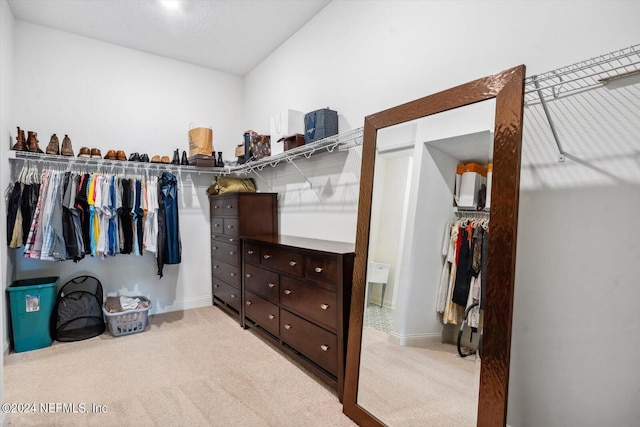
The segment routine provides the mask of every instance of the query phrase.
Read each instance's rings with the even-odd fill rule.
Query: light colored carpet
[[[146,332],[113,338],[109,332],[89,340],[71,343],[54,343],[52,347],[21,353],[12,353],[5,357],[4,377],[5,403],[36,403],[36,413],[8,414],[5,425],[28,426],[330,426],[354,426],[353,422],[342,414],[342,407],[335,393],[248,330],[244,330],[231,318],[215,307],[197,309],[150,316]],[[55,413],[42,413],[40,404],[76,404],[65,408],[80,410],[83,403],[87,413],[65,413],[61,406]],[[106,407],[107,413],[92,413],[92,404]]]
[[[387,424],[393,426],[418,426],[459,427],[476,425],[480,366],[480,360],[474,357],[460,358],[454,345],[437,343],[427,345],[423,348],[397,345],[389,341],[386,334],[370,327],[365,327],[363,331],[358,403]]]

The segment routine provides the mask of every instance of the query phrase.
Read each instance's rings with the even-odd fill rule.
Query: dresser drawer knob
[[[321,273],[323,270],[324,269],[320,267],[316,267],[315,270],[316,273]]]
[[[251,278],[252,276],[252,275],[248,273],[244,276],[246,276],[246,278]]]
[[[329,306],[328,304],[322,304],[320,305],[321,309],[326,310],[330,307]]]
[[[214,269],[218,269],[220,267],[218,265],[214,265],[213,267]]]
[[[231,273],[230,274],[231,277],[235,277],[236,275],[237,274],[233,272]]]
[[[275,284],[273,283],[268,283],[268,287],[270,288],[274,288],[275,286]]]
[[[220,224],[214,224],[214,227],[220,227]]]
[[[213,239],[215,239],[217,236],[214,234],[212,234],[211,237]]]
[[[215,283],[214,288],[218,288],[221,286],[217,284],[216,285]]]
[[[229,209],[233,208],[233,206],[231,205],[227,205],[228,210]]]
[[[290,266],[294,267],[297,263],[298,262],[293,261],[291,261],[289,262]]]
[[[271,320],[275,319],[275,315],[271,314],[267,316],[269,317],[268,318]]]
[[[215,246],[212,247],[213,250],[217,250],[219,248]]]
[[[253,303],[250,301],[246,301],[246,305],[249,306]]]
[[[249,250],[246,252],[250,255],[253,255],[255,252],[253,250]]]
[[[234,251],[230,251],[229,253],[230,255],[234,255],[237,253]]]
[[[220,207],[218,205],[214,205],[214,209],[218,209]]]
[[[288,295],[292,293],[292,291],[288,289],[287,289],[283,292],[287,295]]]
[[[285,324],[284,326],[286,330],[287,329],[288,330],[292,328],[293,327],[289,324]]]
[[[328,352],[329,347],[326,345],[321,345],[320,347],[322,350],[326,352],[327,350]]]
[[[236,298],[236,294],[230,294],[231,299],[232,298]]]
[[[227,228],[229,229],[233,229],[233,226],[232,225],[228,225]]]
[[[229,238],[230,243],[231,242],[235,242],[235,239],[233,238]]]
[[[266,254],[262,257],[266,260],[268,259],[271,258],[271,255]]]

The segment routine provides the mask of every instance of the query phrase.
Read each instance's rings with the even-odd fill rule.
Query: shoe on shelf
[[[170,164],[171,162],[170,158],[168,157],[170,156],[162,156],[161,158],[161,162],[165,164]]]
[[[125,152],[122,150],[118,150],[116,154],[116,158],[117,160],[121,160],[126,161],[127,159]]]
[[[91,157],[90,153],[90,149],[87,147],[81,147],[79,152],[78,157],[89,158]]]
[[[17,127],[17,132],[16,143],[13,145],[12,150],[19,151],[27,151],[27,147],[25,143],[25,139],[24,130],[21,130],[20,127]]]
[[[181,165],[189,165],[189,162],[187,158],[186,151],[183,151],[181,161]]]
[[[28,151],[43,154],[43,152],[40,148],[38,142],[39,142],[37,138],[37,132],[32,131],[28,131]]]
[[[117,155],[115,150],[108,150],[107,154],[105,155],[104,159],[111,160],[117,160]]]
[[[128,160],[131,161],[139,161],[140,157],[139,158],[139,153],[135,152],[130,155]]]
[[[69,156],[73,157],[75,155],[74,154],[71,141],[67,134],[66,133],[62,143],[61,154],[64,156]]]
[[[171,164],[175,165],[179,165],[180,163],[179,149],[176,149],[173,155],[173,160],[172,158]]]
[[[149,162],[149,158],[147,154],[145,153],[140,155],[139,160],[141,162]]]
[[[59,140],[56,134],[53,134],[50,139],[50,141],[46,149],[46,154],[56,155],[60,155],[60,147]]]
[[[102,157],[100,149],[94,148],[91,149],[91,154],[90,156],[91,158],[102,159]]]
[[[159,155],[155,155],[151,158],[150,162],[153,163],[161,163],[161,157]]]

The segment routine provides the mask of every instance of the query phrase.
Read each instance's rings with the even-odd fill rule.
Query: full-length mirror
[[[361,425],[505,425],[506,412],[520,156],[524,65],[366,117],[355,265],[345,385],[344,412]]]

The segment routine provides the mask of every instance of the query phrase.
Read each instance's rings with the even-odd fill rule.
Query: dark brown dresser
[[[239,321],[243,326],[242,307],[241,298],[242,294],[240,237],[255,235],[274,235],[278,234],[277,193],[234,193],[229,194],[209,196],[210,204],[211,246],[212,286],[213,304],[224,310]]]
[[[354,258],[354,244],[281,235],[244,237],[242,241],[243,261],[243,312],[245,326],[257,331],[337,391],[338,397],[342,402],[345,361]]]

